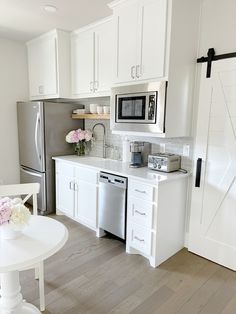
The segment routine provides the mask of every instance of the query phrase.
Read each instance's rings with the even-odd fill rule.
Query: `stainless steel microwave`
[[[129,86],[125,86],[112,88],[111,97],[111,129],[115,131],[143,132],[164,133],[165,129],[165,103],[167,83],[165,80],[160,82],[153,82]]]

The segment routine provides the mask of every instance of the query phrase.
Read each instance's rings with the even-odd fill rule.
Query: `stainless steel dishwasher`
[[[99,213],[98,226],[102,229],[111,233],[122,239],[126,239],[126,218],[127,196],[127,178],[111,174],[104,172],[100,172],[99,181],[99,207],[98,209]]]

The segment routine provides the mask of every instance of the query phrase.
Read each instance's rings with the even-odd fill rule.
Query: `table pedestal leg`
[[[0,274],[1,281],[0,298],[0,314],[37,314],[41,313],[36,307],[30,304],[23,302],[19,280],[19,273],[18,271],[14,271],[12,272],[4,273]]]

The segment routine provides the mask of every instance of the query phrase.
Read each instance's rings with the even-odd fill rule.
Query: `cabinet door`
[[[73,177],[70,177],[65,175],[61,173],[57,173],[56,176],[56,206],[58,210],[62,212],[66,215],[72,217],[73,217],[74,213],[74,191],[73,189],[74,185],[74,181]]]
[[[112,83],[113,65],[113,50],[114,44],[113,25],[113,21],[109,21],[96,27],[95,36],[95,91],[101,92],[104,91],[109,91],[111,87]]]
[[[127,82],[135,80],[135,71],[137,51],[137,36],[138,14],[138,3],[134,3],[132,2],[121,7],[117,10],[115,15],[116,31],[116,55],[115,60],[116,64],[115,75],[115,83]]]
[[[71,46],[72,52],[72,94],[76,95],[81,94],[85,94],[93,92],[94,72],[94,32],[89,30],[90,31],[85,31],[77,34],[72,37],[72,48]]]
[[[58,93],[57,67],[57,40],[55,36],[49,36],[47,37],[38,39],[32,42],[28,45],[28,62],[29,72],[30,92],[30,96],[33,97],[37,96],[54,95]]]
[[[97,186],[88,182],[82,180],[78,180],[77,182],[76,189],[77,191],[76,196],[75,217],[76,218],[82,223],[92,228],[96,228],[97,205]]]
[[[139,15],[138,48],[137,46],[138,55],[137,60],[136,75],[139,80],[149,79],[162,77],[164,76],[165,54],[166,33],[167,15],[167,0],[141,0],[140,4]]]

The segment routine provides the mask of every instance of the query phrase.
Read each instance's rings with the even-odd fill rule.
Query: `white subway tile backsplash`
[[[122,159],[122,154],[123,140],[125,137],[132,141],[144,141],[152,143],[152,153],[160,152],[160,144],[163,143],[165,144],[165,152],[177,154],[182,156],[182,163],[181,167],[190,171],[192,167],[193,145],[193,138],[189,137],[183,138],[170,138],[166,139],[153,137],[124,136],[113,134],[110,129],[110,120],[85,120],[85,128],[91,130],[96,123],[104,123],[106,130],[106,144],[109,146],[106,150],[107,156],[108,158],[117,159]],[[89,156],[94,156],[103,157],[103,131],[102,127],[97,127],[95,130],[95,136],[96,140],[92,146]],[[101,97],[103,98],[82,99],[79,103],[84,105],[86,109],[89,109],[89,103],[96,103],[102,106],[110,106],[110,97]],[[183,156],[183,149],[184,145],[189,145],[189,157]]]

